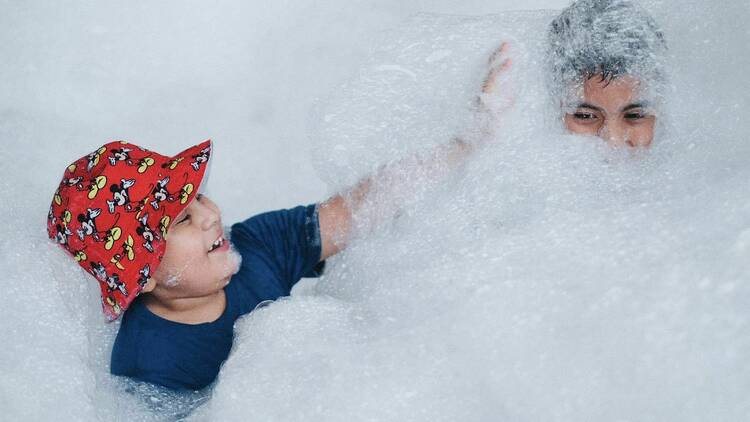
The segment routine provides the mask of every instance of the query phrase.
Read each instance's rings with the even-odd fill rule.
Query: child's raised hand
[[[505,112],[512,107],[515,102],[515,96],[513,92],[512,81],[510,77],[510,72],[513,62],[510,56],[511,46],[508,42],[503,42],[491,55],[488,63],[489,71],[485,80],[482,86],[482,91],[479,96],[479,106],[495,117]]]

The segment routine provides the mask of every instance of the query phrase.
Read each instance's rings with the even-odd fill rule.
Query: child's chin
[[[230,242],[229,246],[229,250],[226,252],[227,256],[227,265],[229,274],[233,275],[239,272],[240,266],[241,266],[242,258],[241,254],[235,249],[234,245]]]

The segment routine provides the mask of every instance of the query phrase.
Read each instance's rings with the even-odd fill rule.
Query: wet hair
[[[547,82],[554,98],[564,102],[583,81],[598,76],[610,83],[613,79],[626,75],[636,76],[652,88],[658,90],[666,81],[664,62],[667,46],[664,36],[654,19],[643,8],[629,0],[578,0],[562,11],[551,23],[547,36]]]

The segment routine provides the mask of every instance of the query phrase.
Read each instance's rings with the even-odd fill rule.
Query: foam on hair
[[[650,97],[655,100],[662,96],[666,81],[665,58],[667,47],[665,37],[653,17],[637,3],[627,0],[578,0],[560,13],[551,23],[547,35],[548,46],[546,54],[547,84],[554,99],[565,104],[578,95],[578,89],[586,78],[598,77],[608,81],[626,75],[637,76],[650,91]]]

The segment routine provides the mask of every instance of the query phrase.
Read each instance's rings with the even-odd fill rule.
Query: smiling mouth
[[[222,246],[226,240],[221,236],[212,244],[208,252],[210,252],[209,253]]]

